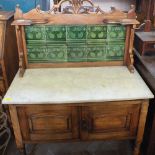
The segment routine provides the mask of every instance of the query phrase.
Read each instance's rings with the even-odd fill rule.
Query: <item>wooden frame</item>
[[[105,12],[98,7],[93,4],[92,1],[88,0],[62,0],[56,5],[54,5],[52,9],[48,11],[44,11],[40,10],[40,6],[37,6],[37,8],[32,10],[27,13],[23,14],[21,10],[17,4],[15,15],[15,19],[13,23],[11,24],[16,26],[16,30],[18,46],[19,56],[19,60],[20,76],[23,76],[24,72],[26,68],[30,68],[51,67],[72,67],[99,66],[106,66],[123,65],[127,66],[132,73],[134,72],[133,61],[133,54],[132,49],[133,51],[134,30],[137,24],[139,24],[139,23],[136,19],[135,7],[132,5],[130,10],[126,13],[119,10],[114,7],[111,7],[111,11],[109,12]],[[111,24],[114,23],[119,24],[127,26],[126,27],[126,32],[125,52],[124,61],[114,61],[94,62],[90,62],[68,63],[37,63],[29,64],[27,58],[27,53],[25,37],[24,26],[29,25],[44,24],[42,25],[64,24],[68,25],[73,24]],[[63,11],[59,12],[60,8],[63,4],[63,3],[67,1],[70,3],[70,6],[65,7]],[[85,7],[84,2],[88,3],[87,7],[86,5]],[[92,10],[93,7],[93,12]]]

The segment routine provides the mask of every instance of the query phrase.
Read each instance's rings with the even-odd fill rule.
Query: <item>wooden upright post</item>
[[[152,1],[153,0],[149,0],[149,2],[147,12],[147,16],[145,22],[145,26],[144,31],[146,32],[150,32],[151,30],[151,26],[150,13]]]
[[[140,155],[140,149],[143,138],[144,130],[145,128],[146,118],[148,110],[149,101],[147,99],[145,102],[144,100],[141,106],[141,108],[140,115],[138,128],[136,141],[135,144],[134,151],[133,155]]]
[[[153,24],[154,28],[155,26],[155,0],[154,2],[154,8],[153,13],[154,18],[153,21],[154,19]]]

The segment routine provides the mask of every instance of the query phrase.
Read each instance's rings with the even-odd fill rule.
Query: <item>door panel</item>
[[[116,114],[112,115],[108,114],[110,115],[106,114],[108,115],[95,116],[93,117],[91,122],[93,123],[94,130],[97,132],[102,132],[104,130],[110,131],[118,129],[118,130],[126,127],[129,127],[130,114],[128,115],[122,115],[124,114],[120,115],[118,113],[118,115]],[[108,123],[112,121],[113,121],[113,123]]]
[[[80,131],[81,129],[81,138],[84,140],[90,140],[107,139],[116,138],[122,139],[120,138],[134,137],[136,136],[137,126],[139,117],[140,105],[141,104],[124,104],[122,101],[122,104],[115,102],[111,103],[106,103],[95,105],[82,107],[82,117]]]
[[[17,107],[18,114],[19,116],[19,120],[22,131],[22,135],[24,140],[28,140],[35,141],[40,140],[38,141],[59,140],[79,139],[78,124],[78,108],[76,107],[71,106],[67,106],[41,105],[31,105],[29,106],[21,107]]]

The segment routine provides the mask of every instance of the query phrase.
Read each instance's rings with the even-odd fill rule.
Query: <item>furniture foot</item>
[[[21,148],[23,149],[19,149],[20,155],[26,155],[26,151],[25,148]]]
[[[140,148],[141,144],[136,144],[134,148],[134,152],[133,155],[140,155]]]
[[[9,105],[9,108],[11,119],[12,124],[14,131],[15,138],[17,147],[19,150],[21,154],[22,155],[26,155],[25,147],[22,139],[21,131],[18,118],[16,107],[13,105]]]
[[[148,108],[149,102],[147,99],[145,102],[144,100],[141,106],[140,116],[139,120],[139,124],[137,134],[137,136],[134,149],[133,155],[140,155],[140,149],[143,138],[144,131],[146,119]]]

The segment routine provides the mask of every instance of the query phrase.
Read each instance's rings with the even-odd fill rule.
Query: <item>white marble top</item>
[[[113,101],[126,100],[145,99],[154,98],[152,93],[137,72],[136,70],[134,74],[130,73],[128,69],[124,66],[118,66],[120,67],[114,66],[116,67],[105,67],[71,68],[67,68],[33,69],[27,69],[25,73],[23,78],[20,78],[18,74],[16,76],[14,80],[4,98],[2,102],[4,104],[30,104],[63,103],[69,103],[90,102]]]

